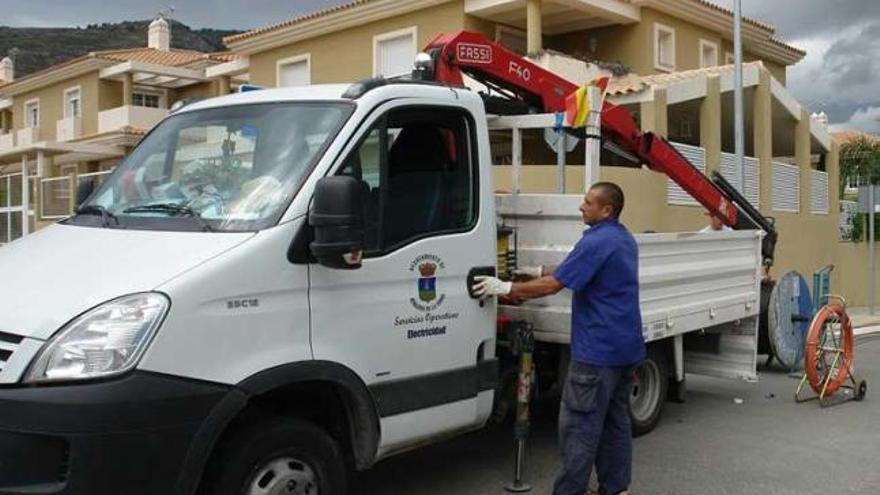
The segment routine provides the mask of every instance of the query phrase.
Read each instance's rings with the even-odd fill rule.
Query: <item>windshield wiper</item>
[[[159,203],[157,204],[152,204],[129,207],[123,210],[123,213],[152,212],[158,212],[192,217],[198,220],[202,226],[204,231],[214,231],[214,228],[202,217],[200,213],[188,205],[175,203]]]
[[[87,215],[100,215],[102,219],[102,227],[109,227],[109,220],[112,219],[118,227],[119,223],[119,220],[117,216],[111,212],[104,206],[95,204],[90,204],[77,207],[75,211],[76,214]]]

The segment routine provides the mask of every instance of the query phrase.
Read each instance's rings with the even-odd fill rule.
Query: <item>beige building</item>
[[[577,83],[592,73],[582,60],[629,74],[613,79],[608,98],[631,109],[644,130],[652,130],[670,138],[691,161],[707,172],[716,170],[732,180],[735,175],[733,117],[733,13],[711,2],[700,0],[360,0],[302,16],[224,39],[229,49],[240,55],[239,68],[246,66],[252,83],[263,87],[342,82],[408,72],[415,54],[440,32],[478,31]],[[780,234],[774,277],[795,269],[807,277],[825,264],[834,263],[833,289],[846,295],[853,304],[867,305],[867,275],[864,269],[865,247],[840,241],[838,145],[829,137],[826,119],[816,118],[785,89],[787,67],[803,59],[805,52],[778,39],[772,26],[753,18],[743,21],[745,108],[745,196],[775,221]],[[646,170],[603,166],[601,177],[621,184],[630,198],[623,218],[633,231],[686,231],[701,229],[707,221],[702,211],[689,196],[661,176]],[[556,156],[544,146],[541,132],[524,132],[524,163],[522,187],[527,193],[556,191]],[[510,149],[501,135],[493,145],[498,189],[509,188]],[[566,192],[579,193],[584,153],[582,146],[566,156]],[[613,159],[603,155],[603,164],[611,164]]]
[[[226,93],[237,82],[247,81],[260,86],[284,86],[342,82],[409,72],[415,54],[441,32],[478,31],[577,83],[600,70],[615,70],[608,98],[630,109],[643,127],[668,137],[696,166],[708,172],[715,170],[732,179],[734,174],[732,12],[706,0],[357,0],[224,39],[234,56],[178,53],[157,48],[111,54],[93,54],[0,87],[0,133],[0,164],[28,163],[30,173],[44,174],[42,190],[31,192],[43,199],[50,177],[107,168],[159,117],[158,110],[185,96]],[[806,53],[776,38],[774,27],[755,19],[743,20],[745,108],[745,194],[765,215],[774,217],[780,233],[774,277],[793,269],[807,276],[825,264],[834,263],[833,288],[858,305],[867,304],[866,246],[840,241],[838,145],[829,136],[826,120],[816,118],[785,89],[787,67],[801,60]],[[623,218],[633,231],[696,231],[706,224],[702,210],[690,197],[657,173],[634,168],[602,167],[602,178],[620,183],[630,198]],[[525,192],[555,192],[556,156],[544,144],[542,131],[524,131],[523,188]],[[498,189],[509,189],[510,144],[506,136],[492,136]],[[583,145],[566,155],[566,192],[579,194],[583,181]],[[80,123],[70,124],[69,94],[79,97]],[[603,155],[603,165],[615,164],[613,157]],[[157,54],[163,58],[146,60],[137,57]],[[140,88],[155,90],[154,96],[139,92]],[[104,155],[108,147],[115,147],[115,156]],[[64,146],[80,145],[74,153]]]
[[[0,117],[0,244],[11,241],[44,225],[70,214],[77,185],[88,177],[99,180],[114,167],[145,133],[167,115],[173,103],[192,97],[208,97],[226,93],[242,77],[211,77],[208,73],[211,69],[238,60],[235,55],[228,53],[205,53],[171,48],[171,35],[168,22],[160,18],[151,23],[145,47],[94,52],[20,78],[14,78],[14,68],[8,59],[0,62]],[[22,182],[22,170],[26,171],[27,180]]]

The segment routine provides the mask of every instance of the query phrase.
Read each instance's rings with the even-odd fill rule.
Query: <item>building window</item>
[[[373,40],[374,64],[374,76],[390,77],[410,73],[412,69],[417,50],[417,27],[408,28],[375,36]]]
[[[132,102],[134,106],[153,108],[162,108],[162,96],[156,93],[140,91],[135,91],[132,95]]]
[[[495,41],[499,43],[510,50],[522,55],[526,55],[527,49],[527,36],[525,31],[501,25],[496,25],[495,36]]]
[[[725,55],[725,63],[726,65],[730,65],[735,64],[735,56],[734,54],[730,52],[726,52]]]
[[[676,67],[675,56],[675,29],[658,23],[654,23],[654,40],[655,68],[659,70],[668,71],[674,71]]]
[[[718,45],[717,43],[701,39],[699,43],[700,59],[700,68],[714,67],[718,65]]]
[[[65,90],[64,95],[64,118],[77,118],[81,117],[81,89],[78,87]]]
[[[276,64],[277,75],[276,86],[282,87],[305,86],[311,84],[310,63],[310,54],[306,54],[280,60]]]
[[[690,139],[694,137],[693,128],[693,122],[688,118],[681,118],[679,125],[679,137],[685,139]]]
[[[33,100],[25,102],[24,106],[25,122],[25,127],[28,128],[38,127],[40,123],[40,119],[39,100]]]

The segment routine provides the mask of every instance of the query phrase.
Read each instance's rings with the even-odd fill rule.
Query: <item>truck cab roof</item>
[[[178,111],[178,113],[236,105],[301,101],[354,101],[370,106],[379,102],[395,98],[426,98],[437,101],[447,100],[451,101],[472,99],[476,102],[481,102],[479,96],[465,88],[455,88],[445,85],[406,81],[386,80],[377,84],[368,84],[381,79],[349,84],[328,84],[256,90],[202,100],[186,106]]]

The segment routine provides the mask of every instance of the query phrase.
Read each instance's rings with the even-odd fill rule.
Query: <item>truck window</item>
[[[471,126],[465,112],[453,109],[420,107],[390,112],[364,137],[358,146],[344,161],[338,174],[352,176],[361,180],[364,190],[364,209],[366,220],[366,251],[368,256],[385,253],[418,239],[433,235],[469,230],[475,223],[477,200],[476,160],[472,159]]]
[[[89,203],[114,214],[123,228],[234,231],[258,230],[274,225],[352,109],[348,103],[323,102],[243,105],[183,112],[165,120],[141,142],[95,194]],[[95,222],[94,216],[73,217],[72,222]]]

